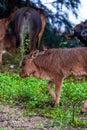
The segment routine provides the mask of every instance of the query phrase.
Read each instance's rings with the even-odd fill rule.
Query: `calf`
[[[60,99],[60,96],[62,85],[63,80],[69,76],[72,75],[76,76],[87,75],[87,48],[85,47],[78,47],[80,48],[76,48],[60,49],[62,48],[56,49],[49,49],[45,51],[41,52],[34,53],[31,55],[26,55],[23,60],[22,63],[22,69],[20,73],[20,76],[23,77],[31,76],[31,75],[36,77],[44,79],[47,79],[52,82],[49,82],[48,85],[48,89],[52,97],[56,104],[59,103]],[[52,85],[54,82],[56,90],[55,93],[52,89]]]

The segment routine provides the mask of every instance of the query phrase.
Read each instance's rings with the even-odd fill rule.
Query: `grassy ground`
[[[24,115],[30,116],[37,115],[45,116],[46,117],[52,119],[50,126],[53,127],[55,126],[61,129],[62,129],[68,126],[68,127],[77,128],[81,128],[81,130],[87,128],[87,113],[83,114],[85,115],[80,115],[80,112],[82,104],[82,100],[87,99],[87,83],[85,78],[82,78],[84,79],[78,81],[78,80],[71,77],[71,78],[64,81],[61,96],[61,100],[62,104],[60,107],[60,105],[56,108],[53,107],[54,104],[51,97],[48,92],[46,85],[48,81],[44,80],[37,79],[33,77],[30,77],[23,79],[19,77],[19,72],[21,68],[20,69],[19,65],[21,58],[19,53],[14,53],[12,54],[7,54],[3,56],[3,65],[0,65],[0,71],[1,69],[0,78],[0,100],[2,103],[9,104],[13,106],[17,106],[15,105],[22,106]]]

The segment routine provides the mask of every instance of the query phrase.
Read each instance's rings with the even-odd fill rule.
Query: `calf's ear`
[[[39,52],[39,50],[37,50],[33,52],[32,51],[31,58],[34,59],[38,56]]]

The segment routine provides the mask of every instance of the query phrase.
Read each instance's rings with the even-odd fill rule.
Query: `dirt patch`
[[[57,128],[55,127],[50,127],[51,119],[37,115],[31,116],[32,117],[26,116],[24,116],[23,111],[23,109],[22,109],[18,106],[11,107],[10,105],[3,105],[1,102],[0,104],[0,128],[4,128],[6,130],[57,130]]]

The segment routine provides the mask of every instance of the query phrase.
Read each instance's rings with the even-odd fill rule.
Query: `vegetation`
[[[80,112],[82,105],[82,101],[86,99],[87,99],[87,79],[84,77],[79,80],[72,77],[69,77],[71,78],[65,80],[63,84],[61,96],[61,101],[62,105],[58,105],[58,107],[56,108],[54,108],[54,101],[53,103],[52,98],[50,95],[46,86],[48,81],[47,80],[43,80],[32,77],[28,77],[23,79],[19,76],[20,69],[19,64],[21,59],[20,53],[16,52],[17,53],[13,53],[10,55],[4,55],[3,58],[3,65],[0,65],[0,70],[4,73],[0,73],[0,101],[6,104],[10,104],[14,106],[17,105],[19,105],[23,107],[24,109],[24,114],[29,116],[36,115],[36,114],[48,117],[52,119],[51,123],[47,125],[49,126],[47,127],[54,126],[59,127],[57,128],[61,130],[63,126],[64,127],[70,126],[71,127],[78,127],[83,128],[87,127],[87,120],[84,120],[83,117],[85,117],[87,114],[87,113],[82,116],[81,117]],[[13,67],[11,66],[14,65]]]
[[[51,97],[46,86],[46,85],[48,81],[46,80],[37,79],[33,77],[28,77],[24,79],[20,79],[22,78],[17,74],[15,73],[11,73],[3,72],[5,73],[0,73],[0,101],[4,102],[5,103],[10,103],[11,105],[15,105],[17,104],[25,108],[24,114],[27,115],[42,114],[40,115],[46,116],[52,118],[52,120],[51,124],[47,124],[49,125],[56,126],[61,128],[64,126],[72,126],[79,127],[77,126],[83,127],[87,127],[87,120],[82,120],[81,118],[81,114],[79,117],[80,109],[81,111],[82,101],[86,99],[87,99],[87,83],[84,77],[83,81],[78,81],[75,79],[71,78],[67,80],[64,81],[62,90],[61,97],[62,104],[60,107],[60,104],[57,108],[53,108],[53,102]]]

